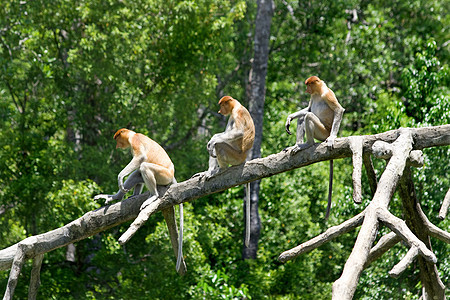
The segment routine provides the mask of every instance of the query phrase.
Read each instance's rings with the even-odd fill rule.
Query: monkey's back
[[[240,106],[239,111],[237,112],[245,123],[243,124],[244,128],[244,133],[242,143],[242,151],[245,153],[250,150],[253,146],[255,137],[255,128],[253,120],[249,112],[244,106]]]
[[[141,145],[141,149],[139,149],[142,154],[146,154],[146,162],[156,164],[165,167],[169,169],[174,170],[174,166],[170,158],[164,149],[156,142],[150,138],[142,134],[138,133],[132,138],[137,140],[139,145]],[[134,144],[133,147],[134,149]]]

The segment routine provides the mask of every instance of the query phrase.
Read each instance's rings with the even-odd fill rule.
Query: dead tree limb
[[[388,212],[388,206],[399,182],[403,185],[403,173],[409,174],[409,166],[419,167],[423,165],[423,156],[418,145],[423,145],[417,139],[417,134],[413,130],[403,129],[401,135],[392,143],[381,139],[372,143],[372,149],[364,148],[363,160],[368,174],[372,179],[371,188],[376,185],[376,190],[372,201],[362,213],[364,217],[360,231],[354,247],[345,265],[342,275],[333,285],[333,299],[351,299],[354,294],[361,272],[375,260],[401,240],[410,246],[410,252],[389,272],[393,276],[399,276],[416,257],[425,264],[424,272],[429,272],[437,269],[435,264],[437,259],[426,241],[417,236],[412,225],[407,226],[406,222]],[[313,250],[331,239],[330,232],[334,232],[332,239],[360,225],[356,224],[341,233],[335,231],[333,227],[317,237],[281,254],[279,260],[285,261],[293,258],[305,252]],[[433,286],[429,284],[430,278],[422,278],[425,293],[433,299],[444,299],[445,295],[437,272],[431,272],[432,279],[437,284]],[[416,208],[417,213],[421,218],[421,226],[426,232],[426,236],[429,242],[428,234],[447,241],[450,234],[434,225],[428,220],[421,210]],[[368,152],[378,157],[389,160],[385,170],[377,184]],[[384,224],[393,231],[382,238],[376,246],[372,248],[380,224]],[[353,138],[349,138],[352,151],[358,151]],[[353,157],[358,156],[354,152]],[[407,193],[412,194],[411,189]],[[359,168],[359,164],[354,167]]]
[[[352,299],[360,276],[367,261],[370,250],[375,240],[379,225],[379,218],[384,212],[388,212],[388,205],[406,164],[406,160],[412,148],[412,136],[410,132],[402,129],[402,133],[391,147],[393,154],[385,170],[380,179],[376,193],[368,207],[366,208],[365,217],[353,249],[345,265],[341,277],[332,285],[332,299]],[[382,148],[383,151],[389,148]],[[391,229],[396,227],[394,225]]]
[[[375,193],[377,188],[378,181],[377,178],[372,161],[370,153],[363,153],[363,161],[368,179],[369,185],[372,193],[372,197]]]
[[[40,272],[44,254],[38,254],[33,260],[33,264],[31,274],[29,291],[28,298],[29,300],[34,299],[36,299],[39,287],[41,282],[40,281]]]
[[[398,235],[393,232],[390,232],[379,239],[378,243],[371,249],[368,258],[364,267],[365,268],[366,268],[374,261],[380,257],[386,252],[399,242],[401,239]]]
[[[350,147],[353,153],[352,157],[353,167],[352,179],[353,183],[353,198],[354,202],[358,204],[362,202],[362,191],[361,180],[362,176],[363,150],[363,144],[364,140],[363,137],[356,137],[354,136],[349,138]]]
[[[439,214],[439,218],[443,220],[446,216],[450,205],[450,188],[447,192],[441,207]]]
[[[422,210],[416,195],[411,168],[407,167],[404,172],[399,184],[399,195],[403,205],[405,222],[417,238],[431,251],[431,245],[430,236],[435,236],[450,244],[450,240],[448,238],[450,234],[440,229],[429,221]],[[422,256],[418,256],[417,258],[420,271],[420,276],[423,287],[425,299],[445,299],[445,287],[440,278],[435,262],[429,260]]]
[[[403,259],[396,265],[394,267],[390,272],[389,270],[389,275],[393,277],[398,277],[404,271],[405,271],[408,266],[412,263],[419,253],[418,248],[414,246],[409,249],[409,250]]]
[[[316,163],[322,161],[353,156],[348,138],[340,138],[335,141],[334,149],[330,149],[322,144],[317,144],[292,156],[290,152],[281,152],[264,158],[254,159],[242,165],[229,168],[216,176],[207,181],[202,178],[197,177],[170,186],[167,191],[159,190],[161,196],[156,202],[152,203],[150,211],[145,211],[148,217],[155,213],[182,203],[191,201],[210,194],[219,192],[238,185]],[[450,145],[450,125],[406,130],[411,134],[404,134],[405,130],[394,130],[374,135],[364,136],[363,153],[372,153],[372,145],[377,141],[391,143],[399,139],[396,143],[402,143],[393,149],[395,159],[391,159],[386,170],[381,177],[374,199],[365,211],[360,236],[364,234],[364,238],[358,237],[354,250],[344,269],[345,274],[349,273],[353,277],[347,285],[354,291],[360,273],[368,256],[374,240],[378,225],[378,216],[377,209],[386,209],[398,178],[401,174],[412,146],[407,147],[402,144],[413,145],[416,150],[431,147]],[[123,223],[134,219],[138,216],[140,206],[147,198],[146,193],[90,212],[62,227],[42,234],[31,237],[0,251],[0,270],[5,270],[11,268],[10,276],[4,298],[11,299],[24,261],[28,259],[34,259],[43,254],[83,239]],[[347,289],[343,279],[339,279],[333,290],[341,286],[343,291]],[[352,254],[360,252],[363,256]],[[408,135],[408,144],[404,141]]]
[[[341,235],[351,231],[352,230],[361,225],[364,219],[364,212],[363,212],[350,219],[339,225],[331,227],[323,233],[316,237],[294,248],[284,252],[279,256],[278,261],[285,262],[294,258],[300,255],[308,252],[315,249]]]

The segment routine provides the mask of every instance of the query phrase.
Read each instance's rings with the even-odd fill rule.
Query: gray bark
[[[446,216],[449,208],[450,206],[450,188],[447,192],[441,207],[439,214],[439,218],[441,219],[445,219]]]
[[[361,137],[364,139],[365,165],[373,186],[376,190],[372,201],[362,213],[338,226],[334,226],[315,238],[281,254],[279,260],[285,261],[312,250],[334,238],[356,227],[362,222],[361,229],[352,252],[345,265],[342,275],[333,285],[332,299],[352,299],[361,273],[367,266],[400,241],[403,240],[410,248],[407,254],[388,274],[395,277],[402,272],[417,258],[421,271],[421,277],[425,299],[445,299],[445,290],[438,274],[436,264],[437,258],[431,250],[430,236],[438,238],[448,243],[450,242],[450,233],[443,230],[432,224],[421,210],[415,197],[409,166],[419,167],[423,165],[423,159],[421,151],[413,150],[413,146],[419,149],[418,145],[423,145],[417,138],[414,130],[403,129],[401,134],[393,144],[381,139],[371,144],[372,151],[366,148],[367,137]],[[392,215],[388,210],[389,203],[399,182],[400,194],[405,206],[406,222]],[[367,153],[371,153],[378,157],[389,161],[378,185]],[[386,226],[393,231],[385,236],[372,248],[380,223]],[[353,155],[355,167],[359,169],[362,164],[359,160],[360,152],[354,138],[350,138],[350,146],[353,151],[359,153]],[[434,137],[447,142],[447,132],[444,136]],[[360,184],[354,179],[355,188]],[[434,134],[432,130],[428,133]]]
[[[44,255],[42,254],[41,254],[36,256],[33,260],[33,264],[31,273],[30,284],[29,290],[28,297],[29,300],[38,298],[37,297],[38,290],[41,284],[40,279],[40,271]]]
[[[428,220],[423,213],[419,202],[416,196],[410,168],[406,168],[400,181],[399,188],[399,193],[405,213],[404,214],[405,220],[407,225],[418,238],[431,250],[430,231],[429,221]],[[445,299],[445,288],[439,276],[436,264],[429,261],[418,255],[418,260],[419,264],[421,281],[427,295],[425,299],[431,299],[436,300]]]
[[[235,186],[322,161],[353,156],[348,138],[337,138],[333,150],[322,144],[316,144],[293,155],[289,151],[285,151],[249,161],[242,165],[231,167],[209,180],[197,177],[166,187],[158,187],[160,198],[139,213],[140,205],[149,197],[146,193],[92,211],[62,227],[39,235],[33,236],[0,251],[0,270],[11,270],[4,299],[11,299],[24,261],[86,238],[95,234],[136,218],[144,219],[159,211],[170,208],[181,203],[192,201],[200,197],[219,192]],[[378,226],[378,218],[409,245],[417,248],[426,261],[435,262],[436,258],[430,249],[413,234],[402,220],[394,217],[386,210],[397,181],[401,176],[411,149],[406,144],[417,150],[430,147],[450,145],[450,125],[406,130],[411,134],[401,134],[404,130],[394,130],[379,134],[363,137],[363,153],[372,153],[372,146],[375,141],[393,142],[399,139],[395,144],[394,154],[381,178],[373,201],[362,213],[364,217],[363,224],[354,249],[344,269],[343,276],[349,272],[352,278],[346,283],[340,279],[333,287],[333,295],[336,289],[346,291],[356,288],[357,280],[368,258]],[[430,236],[437,237],[446,242],[450,242],[450,234],[432,225],[423,214],[422,217]],[[359,216],[349,220],[353,225],[359,222]],[[332,296],[336,299],[349,299],[348,295],[342,298]]]

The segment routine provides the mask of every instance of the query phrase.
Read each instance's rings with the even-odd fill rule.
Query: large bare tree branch
[[[294,258],[300,255],[315,249],[323,244],[332,240],[337,237],[350,231],[361,225],[364,219],[364,212],[363,212],[337,226],[333,226],[328,229],[323,233],[316,237],[294,248],[284,252],[278,258],[281,262],[285,262]]]
[[[414,235],[423,242],[427,249],[432,249],[431,245],[430,236],[436,236],[441,239],[445,240],[445,235],[449,236],[449,233],[444,234],[437,226],[431,225],[431,223],[425,215],[422,210],[415,191],[411,168],[406,167],[404,171],[398,189],[398,193],[402,202],[404,213],[403,213],[406,224],[411,230]],[[445,299],[445,287],[440,277],[436,264],[422,256],[417,256],[418,263],[420,272],[420,276],[423,288],[423,295],[424,299]]]
[[[376,191],[372,201],[364,211],[364,220],[353,250],[345,265],[342,275],[333,285],[333,299],[352,299],[362,270],[388,250],[402,238],[411,248],[403,260],[389,273],[393,276],[398,276],[413,260],[419,253],[425,260],[434,267],[437,259],[433,252],[415,234],[406,224],[403,220],[392,215],[388,210],[388,205],[406,167],[410,166],[419,167],[423,165],[423,157],[422,152],[414,149],[422,149],[423,145],[417,138],[416,132],[405,128],[393,144],[382,139],[371,143],[373,149],[366,149],[367,143],[364,143],[364,152],[371,153],[380,158],[389,159],[386,169],[377,185],[370,159],[367,154],[363,154],[368,175],[372,177],[371,188],[375,187]],[[281,254],[279,260],[285,261],[293,258],[305,252],[310,251],[337,236],[359,225],[354,224],[341,233],[337,232],[333,227],[315,238]],[[353,152],[353,162],[355,170],[353,174],[354,190],[354,198],[358,197],[359,182],[354,178],[356,173],[360,176],[361,161],[359,161],[361,156],[357,138],[350,137],[350,147]],[[434,235],[442,240],[446,240],[448,233],[431,224],[422,212],[422,222],[430,235]],[[382,238],[377,245],[371,249],[376,237],[380,222],[390,228],[393,232]],[[436,295],[441,298],[444,294],[442,289],[424,285],[428,295]],[[441,139],[434,136],[433,141]],[[441,137],[444,141],[448,137]],[[330,232],[334,233],[330,239]],[[436,281],[440,281],[438,275]]]
[[[355,203],[362,203],[362,192],[361,179],[362,175],[363,153],[363,141],[364,143],[363,137],[358,137],[354,136],[349,138],[350,147],[353,153],[352,157],[353,169],[352,177],[353,185],[353,199]]]
[[[424,148],[450,145],[450,125],[404,130],[394,130],[383,133],[363,137],[363,153],[372,153],[372,145],[377,141],[391,143],[399,139],[393,148],[394,155],[390,160],[386,170],[381,177],[374,199],[364,212],[364,221],[353,252],[346,264],[343,275],[333,286],[333,295],[340,285],[343,290],[347,290],[347,286],[353,288],[356,284],[363,267],[368,258],[378,227],[379,209],[386,209],[393,192],[412,148],[419,150]],[[146,217],[184,202],[188,202],[204,196],[222,191],[228,188],[312,164],[321,161],[353,156],[348,138],[340,138],[335,141],[334,149],[329,149],[323,144],[317,144],[294,155],[289,152],[282,152],[265,157],[249,161],[242,165],[229,168],[216,176],[207,181],[203,178],[196,177],[177,184],[172,185],[168,188],[158,187],[161,197],[150,206],[150,211],[146,210],[141,212]],[[0,270],[11,268],[10,278],[5,295],[5,299],[11,299],[22,265],[26,259],[40,258],[42,254],[78,241],[123,223],[134,219],[138,216],[140,206],[147,198],[146,193],[90,212],[62,227],[43,234],[30,237],[14,245],[0,251]],[[343,279],[348,272],[352,276],[351,283],[345,283]]]
[[[378,218],[382,212],[387,211],[388,205],[406,164],[406,161],[412,148],[412,135],[410,131],[405,130],[401,130],[402,134],[398,138],[393,144],[393,155],[380,179],[377,190],[372,201],[366,209],[365,218],[352,251],[344,267],[343,273],[339,279],[333,283],[332,294],[333,299],[352,299],[360,276],[368,259],[371,248],[375,240],[379,225]]]

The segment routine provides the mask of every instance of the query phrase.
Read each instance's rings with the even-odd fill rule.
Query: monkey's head
[[[318,77],[316,76],[310,76],[305,82],[305,83],[307,86],[306,92],[310,94],[319,93],[321,89],[323,81]]]
[[[131,131],[125,128],[121,128],[123,129],[119,129],[114,135],[114,138],[117,142],[116,149],[119,148],[120,148],[124,149],[129,147],[130,145],[128,138],[129,134]]]
[[[230,114],[235,105],[235,101],[237,101],[230,96],[223,96],[219,101],[220,109],[218,112],[223,115],[226,116]]]

